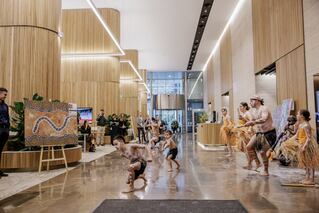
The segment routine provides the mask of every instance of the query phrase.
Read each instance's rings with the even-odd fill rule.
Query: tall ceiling
[[[114,8],[120,11],[121,15],[121,35],[120,42],[123,49],[137,49],[139,53],[139,68],[151,71],[182,71],[186,70],[201,10],[203,4],[203,0],[92,0],[98,8]],[[215,0],[200,44],[192,70],[201,71],[211,51],[228,20],[238,1],[239,0]],[[90,8],[85,0],[62,0],[62,5],[63,9]]]

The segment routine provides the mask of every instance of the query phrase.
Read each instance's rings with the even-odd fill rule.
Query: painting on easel
[[[69,109],[70,107],[68,103],[52,102],[47,102],[31,101],[25,100],[25,142],[26,146],[66,145],[67,144],[77,144],[77,119],[76,114],[72,113]]]

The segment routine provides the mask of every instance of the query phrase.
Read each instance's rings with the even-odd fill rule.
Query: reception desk
[[[197,142],[198,142],[205,145],[223,145],[221,141],[220,134],[220,129],[222,125],[217,123],[199,123],[197,127]]]

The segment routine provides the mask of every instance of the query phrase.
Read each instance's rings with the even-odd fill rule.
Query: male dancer
[[[269,160],[267,156],[267,152],[270,148],[275,143],[276,139],[276,131],[274,127],[271,113],[269,109],[265,105],[264,107],[264,102],[262,98],[256,95],[251,98],[250,103],[252,107],[256,109],[255,113],[253,113],[253,120],[246,123],[245,126],[256,126],[256,134],[252,136],[247,146],[247,150],[249,158],[248,166],[244,168],[251,169],[251,165],[252,161],[256,159],[257,155],[255,150],[259,151],[262,158],[264,167],[264,171],[261,175],[265,176],[269,176],[268,166]]]
[[[123,136],[117,136],[114,140],[114,144],[116,148],[116,149],[120,151],[122,156],[130,160],[130,163],[128,168],[129,174],[128,178],[127,183],[129,186],[129,190],[124,193],[127,193],[135,191],[134,186],[134,182],[135,180],[140,179],[144,180],[144,185],[146,185],[147,181],[144,174],[147,164],[143,156],[143,149],[144,151],[146,147],[145,145],[137,144],[126,144]]]

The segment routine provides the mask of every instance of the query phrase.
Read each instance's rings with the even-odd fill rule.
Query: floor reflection
[[[146,171],[147,185],[143,187],[143,181],[137,181],[136,186],[141,189],[129,194],[120,193],[126,189],[127,168],[128,162],[116,152],[89,163],[83,163],[76,168],[68,172],[15,195],[4,200],[0,201],[0,212],[92,212],[104,199],[199,199],[228,200],[239,199],[249,212],[315,212],[319,207],[319,191],[315,188],[289,188],[280,186],[280,180],[304,174],[300,170],[285,168],[279,168],[276,163],[272,162],[270,167],[272,174],[269,178],[260,177],[256,172],[243,170],[242,167],[245,163],[245,156],[238,152],[232,160],[227,159],[224,152],[203,150],[191,141],[191,137],[186,140],[185,136],[179,136],[178,141],[179,154],[177,159],[181,162],[181,171],[167,172],[167,163],[165,159],[165,153],[149,163]]]

